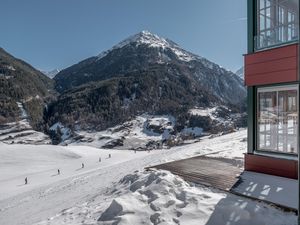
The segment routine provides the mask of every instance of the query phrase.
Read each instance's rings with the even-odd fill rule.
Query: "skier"
[[[84,168],[84,163],[82,163],[82,168]]]
[[[101,162],[101,157],[99,157],[99,162]]]
[[[111,154],[109,154],[109,158],[111,158]]]
[[[57,170],[58,174],[59,176],[60,174],[60,169]]]
[[[25,185],[28,184],[28,180],[26,176],[25,181]]]

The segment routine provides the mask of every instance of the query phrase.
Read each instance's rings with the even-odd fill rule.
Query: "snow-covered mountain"
[[[202,57],[186,51],[173,41],[158,36],[147,31],[143,31],[128,38],[97,56],[91,57],[61,71],[55,76],[56,88],[61,94],[56,101],[48,109],[48,119],[49,127],[56,123],[61,123],[65,126],[74,128],[102,130],[119,125],[145,113],[149,115],[167,115],[174,116],[177,122],[175,132],[179,132],[192,121],[192,126],[204,128],[210,130],[218,125],[211,118],[193,119],[188,111],[194,108],[212,108],[218,106],[229,119],[231,114],[244,111],[246,91],[241,79],[237,75]]]
[[[143,31],[141,32],[136,34],[124,40],[110,49],[103,52],[98,55],[98,59],[100,59],[104,57],[114,50],[122,48],[126,46],[127,45],[133,44],[137,46],[142,45],[146,45],[149,47],[156,48],[169,49],[175,53],[179,59],[183,61],[188,61],[194,60],[202,58],[189,52],[183,49],[178,45],[174,42],[168,39],[163,38],[158,36],[158,35],[150,33],[149,31]],[[166,59],[168,58],[163,58]]]
[[[244,71],[244,67],[242,67],[236,71],[235,74],[243,80],[244,80],[244,73],[245,75]]]
[[[52,79],[61,71],[58,69],[53,69],[55,70],[47,71],[41,71],[41,72],[50,78]]]
[[[126,39],[108,50],[103,52],[97,56],[89,58],[58,73],[55,79],[57,84],[56,87],[58,91],[64,91],[89,82],[103,80],[115,77],[119,77],[137,71],[142,71],[149,70],[158,66],[165,66],[165,70],[171,70],[173,66],[177,65],[176,71],[171,71],[174,75],[183,77],[188,76],[193,79],[195,83],[199,82],[202,87],[209,90],[217,97],[225,101],[233,103],[237,103],[246,96],[245,88],[242,83],[235,74],[202,57],[198,56],[183,49],[171,40],[160,37],[147,31],[143,31]]]
[[[53,81],[24,62],[16,59],[0,48],[0,58],[2,62],[0,66],[0,80],[2,77],[4,94],[10,102],[4,104],[7,108],[0,109],[0,120],[3,130],[1,140],[10,143],[15,142],[33,143],[33,141],[25,141],[17,135],[14,139],[7,130],[19,128],[19,132],[31,133],[27,131],[27,122],[35,129],[48,131],[52,139],[59,143],[65,139],[63,135],[54,134],[58,130],[61,134],[63,128],[68,131],[68,137],[73,138],[72,134],[75,129],[79,134],[80,140],[84,140],[89,137],[84,132],[88,130],[101,131],[114,128],[135,120],[142,115],[148,115],[153,118],[164,116],[171,117],[175,119],[170,136],[177,138],[179,134],[185,134],[194,135],[194,131],[217,133],[223,130],[227,131],[244,125],[243,116],[236,116],[237,112],[243,115],[246,92],[241,80],[233,73],[204,58],[187,51],[171,40],[160,37],[147,31],[143,31],[126,39],[108,50],[61,71],[56,69],[52,71],[44,73],[51,77],[55,76]],[[209,116],[195,115],[188,112],[193,109],[218,109],[213,112],[218,116]],[[17,102],[24,106],[28,114],[26,125],[19,127],[17,122],[25,118],[19,117],[20,111]],[[132,130],[125,137],[121,131],[119,139],[135,136],[136,132]],[[159,141],[164,141],[165,134],[159,130],[155,135],[161,137]],[[144,134],[144,122],[137,126]],[[151,137],[149,141],[142,141],[145,145],[156,140]],[[52,89],[54,81],[59,95]],[[7,87],[16,86],[13,92]],[[32,82],[25,82],[26,86],[22,85],[24,79]],[[228,123],[219,122],[219,119],[228,121]],[[111,141],[115,142],[116,138],[112,136]],[[60,124],[60,130],[54,125]],[[3,120],[1,115],[5,115]]]

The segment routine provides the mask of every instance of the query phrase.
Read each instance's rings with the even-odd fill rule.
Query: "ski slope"
[[[235,161],[238,165],[242,166],[243,160],[243,154],[246,148],[246,129],[238,132],[210,139],[205,139],[197,143],[173,148],[166,150],[157,150],[149,152],[138,152],[122,150],[106,150],[83,146],[69,146],[65,147],[44,145],[40,146],[26,145],[12,145],[0,144],[0,224],[11,225],[29,225],[36,224],[40,225],[67,224],[152,224],[207,224],[214,225],[223,224],[234,225],[241,224],[245,225],[266,224],[296,224],[296,218],[294,214],[281,211],[268,205],[226,193],[216,190],[190,184],[184,181],[179,177],[165,171],[144,172],[144,167],[178,159],[199,155],[205,155],[228,158]],[[28,177],[29,184],[24,185],[24,176]],[[61,175],[57,175],[58,167],[61,171]],[[82,163],[86,164],[84,168],[80,168]],[[108,158],[109,153],[112,157]]]

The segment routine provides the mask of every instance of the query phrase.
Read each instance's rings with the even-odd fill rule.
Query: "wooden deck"
[[[203,156],[198,156],[200,157],[195,157],[172,162],[167,163],[147,168],[148,169],[158,169],[167,170],[173,173],[182,177],[186,180],[199,184],[215,188],[222,190],[229,191],[235,184],[239,179],[239,175],[241,174],[242,170],[235,165],[233,161],[229,159],[219,158],[214,158]]]
[[[187,181],[188,181],[206,186],[216,188],[220,190],[229,192],[233,194],[237,195],[254,200],[262,201],[273,206],[280,208],[285,211],[297,212],[297,210],[287,204],[283,204],[279,201],[275,202],[264,198],[257,197],[257,194],[251,192],[251,195],[247,192],[248,188],[260,181],[254,179],[247,183],[248,180],[246,179],[242,169],[238,167],[234,160],[221,158],[215,158],[204,156],[199,156],[191,158],[175,161],[146,168],[147,169],[158,169],[167,170],[175,174],[180,176]],[[286,193],[284,191],[280,192],[275,192],[275,199],[277,198],[281,200],[285,198],[279,195]],[[295,192],[290,190],[293,185],[288,185],[287,189],[291,192]],[[261,194],[261,189],[257,191]],[[264,176],[263,173],[259,175]],[[245,191],[242,191],[244,187]],[[286,178],[280,178],[283,179],[288,179]],[[291,179],[289,180],[296,181]],[[268,183],[268,180],[265,181]],[[280,187],[282,188],[282,184]]]

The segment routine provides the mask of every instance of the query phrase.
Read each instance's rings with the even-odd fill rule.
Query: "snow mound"
[[[101,224],[121,224],[125,225],[138,224],[185,224],[192,225],[207,224],[211,225],[226,224],[241,224],[245,225],[260,224],[296,224],[296,218],[294,214],[287,214],[267,205],[258,202],[228,194],[218,192],[199,186],[195,186],[172,174],[166,171],[152,171],[150,172],[137,172],[125,176],[119,182],[111,193],[113,198],[110,205],[102,213],[97,221]]]

